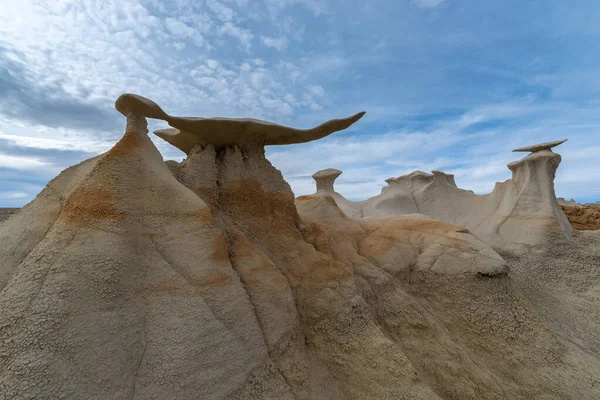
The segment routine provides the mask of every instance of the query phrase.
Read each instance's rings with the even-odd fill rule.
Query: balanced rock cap
[[[361,112],[347,118],[330,120],[320,125],[310,129],[298,129],[255,119],[184,117],[177,117],[169,115],[150,99],[134,94],[127,93],[120,96],[115,103],[116,109],[124,115],[133,114],[166,121],[173,129],[158,130],[153,133],[188,154],[189,154],[196,144],[212,144],[217,147],[255,145],[281,145],[307,142],[319,139],[338,131],[346,129],[360,119],[366,112]]]
[[[319,139],[338,131],[346,129],[361,118],[366,112],[362,112],[348,118],[331,120],[311,129],[299,129],[255,119],[213,118],[169,117],[168,122],[174,129],[156,130],[155,134],[186,153],[190,152],[195,144],[212,144],[217,147],[231,146],[260,145],[281,145],[303,143]]]
[[[560,140],[554,141],[518,148],[513,150],[513,152],[534,152],[553,148],[567,141],[569,139],[564,139]]]
[[[118,98],[115,103],[115,109],[125,116],[129,114],[141,115],[148,118],[166,120],[168,116],[156,103],[149,99],[135,94],[125,93]]]
[[[322,178],[336,178],[343,173],[341,171],[337,169],[329,168],[330,169],[326,169],[318,171],[314,174],[311,176],[316,180]]]

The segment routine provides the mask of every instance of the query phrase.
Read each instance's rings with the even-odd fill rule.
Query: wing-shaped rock
[[[347,128],[360,119],[366,113],[362,112],[347,118],[331,120],[311,129],[298,129],[255,119],[213,118],[202,118],[170,117],[167,121],[174,129],[159,130],[154,133],[181,150],[187,153],[197,144],[204,145],[211,144],[218,148],[230,146],[246,147],[252,145],[282,145],[308,142],[320,139],[333,133]]]
[[[535,152],[547,149],[550,149],[559,145],[567,141],[569,139],[564,139],[560,140],[554,141],[518,148],[513,150],[513,152]]]
[[[307,129],[299,129],[260,120],[247,118],[240,119],[234,118],[222,118],[178,117],[172,116],[163,111],[155,102],[142,96],[127,93],[120,96],[115,103],[115,108],[125,116],[132,114],[165,121],[175,129],[158,130],[153,132],[158,136],[188,154],[189,154],[195,145],[203,145],[212,144],[215,148],[231,146],[245,147],[253,145],[280,145],[309,142],[325,137],[335,132],[346,129],[360,119],[366,112],[361,112],[347,118],[333,119],[313,128]]]

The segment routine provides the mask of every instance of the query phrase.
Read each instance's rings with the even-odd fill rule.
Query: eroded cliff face
[[[163,398],[186,399],[399,399],[599,398],[600,361],[595,323],[585,320],[582,309],[555,306],[571,296],[587,307],[596,304],[600,279],[592,268],[585,269],[586,295],[576,294],[582,285],[563,286],[550,308],[536,292],[551,289],[554,281],[573,277],[581,272],[560,269],[540,283],[523,267],[514,275],[506,261],[518,256],[506,253],[505,258],[460,226],[421,216],[349,219],[331,196],[317,195],[296,199],[281,175],[265,158],[263,146],[195,144],[182,164],[164,162],[147,135],[145,119],[124,106],[129,125],[123,139],[108,152],[64,171],[31,203],[0,227],[0,273],[0,342],[0,394],[6,398],[50,397],[132,399]],[[578,322],[569,330],[550,323],[555,315]]]

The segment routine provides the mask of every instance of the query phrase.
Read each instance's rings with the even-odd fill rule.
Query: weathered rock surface
[[[345,129],[360,119],[366,112],[361,112],[347,118],[331,120],[311,129],[298,129],[280,125],[265,121],[253,119],[182,117],[171,116],[165,112],[154,102],[144,97],[128,93],[120,96],[116,103],[117,110],[125,115],[132,112],[145,117],[158,119],[166,121],[174,129],[165,129],[154,132],[155,134],[187,154],[197,145],[205,146],[209,144],[217,148],[235,146],[239,147],[254,146],[279,145],[308,142],[319,139],[341,130]]]
[[[568,201],[563,198],[558,198],[558,201],[564,213],[574,229],[581,230],[596,230],[600,229],[600,202],[589,203],[581,204],[572,199],[568,200]]]
[[[560,206],[571,206],[582,205],[578,203],[573,199],[567,200],[561,197],[560,197],[557,199]]]
[[[574,229],[583,230],[600,230],[600,207],[591,205],[575,205],[571,206],[561,205],[561,207],[569,221]]]
[[[362,203],[351,202],[345,199],[342,195],[335,191],[334,186],[334,182],[342,173],[342,171],[335,169],[325,169],[317,172],[312,176],[316,183],[317,189],[316,196],[328,196],[333,198],[338,206],[344,213],[352,218],[358,218],[362,217]]]
[[[419,215],[384,218],[349,219],[326,189],[315,195],[296,199],[279,171],[266,160],[262,143],[226,146],[195,143],[182,163],[165,162],[147,135],[145,116],[165,117],[159,107],[148,100],[135,98],[118,101],[117,107],[127,118],[127,131],[110,151],[61,172],[36,199],[0,227],[0,398],[195,399],[600,399],[600,351],[597,320],[600,284],[595,253],[576,257],[580,265],[545,267],[558,250],[564,262],[570,262],[562,249],[534,245],[528,257],[537,257],[532,272],[517,254],[503,252],[504,258],[463,227]],[[575,251],[600,244],[600,239],[577,234]]]
[[[19,209],[17,208],[0,208],[0,223],[11,217],[13,215],[19,211]]]
[[[349,202],[332,187],[326,191],[336,202],[342,211],[352,218],[361,218],[370,217],[381,218],[404,215],[419,214],[449,223],[456,224],[469,230],[482,239],[496,248],[505,248],[515,245],[535,245],[545,243],[554,233],[558,232],[568,239],[572,237],[572,229],[557,200],[554,191],[554,179],[556,170],[562,157],[549,149],[565,141],[564,140],[526,147],[514,151],[535,151],[517,162],[510,163],[508,167],[512,172],[512,179],[497,184],[491,194],[481,195],[457,187],[453,175],[433,170],[431,174],[419,171],[396,178],[387,179],[388,186],[382,189],[381,194],[361,202]]]
[[[8,398],[32,398],[38,394],[48,398],[179,398],[224,397],[240,386],[250,374],[268,365],[268,353],[252,307],[238,275],[231,265],[221,233],[205,203],[175,180],[147,135],[143,118],[129,117],[127,133],[109,152],[64,171],[31,203],[1,228],[0,323],[0,337],[3,344],[0,366],[0,391]],[[275,388],[285,386],[283,379],[274,372],[269,378]]]
[[[595,378],[585,372],[586,367],[598,372],[600,365],[600,353],[596,324],[585,317],[585,310],[600,301],[597,295],[600,279],[594,264],[595,255],[581,257],[586,251],[584,245],[578,245],[570,255],[563,253],[563,261],[571,266],[563,271],[558,263],[553,261],[553,270],[544,272],[544,282],[537,282],[535,273],[529,274],[527,266],[517,254],[507,253],[509,269],[504,268],[504,260],[486,245],[458,226],[418,216],[351,219],[342,212],[331,197],[312,195],[296,198],[305,238],[318,250],[351,267],[364,297],[371,306],[372,312],[382,329],[400,345],[417,370],[420,377],[432,387],[440,398],[525,398],[529,395],[535,398],[592,398],[595,394],[577,383],[575,376],[587,375],[594,386]],[[557,238],[555,248],[544,245],[533,246],[540,268],[561,246],[568,248],[570,244]],[[553,282],[564,281],[586,282],[586,293],[581,293],[582,285],[561,286],[560,292],[553,292]],[[534,297],[544,291],[555,294],[552,305],[542,304],[548,297]],[[588,261],[580,278],[575,262],[584,258]],[[559,313],[561,321],[560,329],[548,329],[555,321],[553,312]],[[594,255],[600,248],[600,237],[592,239]],[[577,297],[582,308],[565,304]],[[568,329],[567,321],[573,317],[574,329]],[[517,275],[512,272],[514,265],[520,269]],[[538,307],[532,307],[530,302],[535,300]]]
[[[561,140],[560,140],[549,142],[534,145],[523,147],[516,149],[513,150],[513,152],[535,152],[543,150],[550,150],[550,149],[559,145],[566,142],[569,139],[563,139]]]

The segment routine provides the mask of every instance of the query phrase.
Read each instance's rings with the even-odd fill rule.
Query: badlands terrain
[[[126,93],[115,104],[127,121],[124,137],[107,152],[64,170],[29,204],[0,225],[0,399],[84,398],[93,399],[600,399],[600,231],[573,229],[554,193],[554,176],[562,157],[553,150],[562,140],[518,149],[524,157],[508,165],[513,178],[497,184],[491,194],[479,195],[457,187],[451,174],[419,171],[390,179],[379,196],[353,203],[335,190],[335,179],[343,172],[332,168],[314,173],[316,192],[295,197],[279,171],[264,156],[264,145],[290,145],[318,139],[358,123],[363,113],[302,130],[251,119],[186,118],[169,115],[151,100]],[[146,117],[162,120],[172,127],[154,133],[187,154],[184,162],[165,161],[148,136]]]
[[[600,229],[600,202],[582,204],[578,203],[571,199],[569,201],[559,198],[559,204],[572,225],[574,229],[585,230],[596,230]]]

